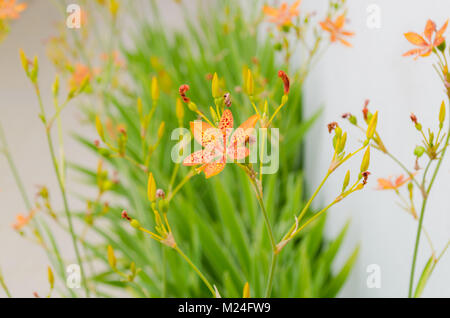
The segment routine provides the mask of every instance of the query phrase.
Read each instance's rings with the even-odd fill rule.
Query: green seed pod
[[[134,219],[130,222],[130,223],[132,227],[137,229],[140,228],[140,224],[138,220]]]
[[[421,146],[417,146],[414,151],[414,155],[419,158],[424,154],[426,150],[425,149],[425,148]]]

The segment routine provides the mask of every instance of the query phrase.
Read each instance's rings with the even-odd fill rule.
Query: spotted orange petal
[[[259,119],[259,115],[254,115],[250,117],[236,129],[230,139],[231,146],[240,146],[244,144],[246,140],[250,137],[256,124]]]
[[[205,122],[201,121],[193,121],[195,122],[190,122],[190,128],[194,136],[194,138],[197,142],[203,146],[205,146],[210,143],[216,140],[217,138],[217,129],[216,129],[209,124]]]
[[[246,147],[229,147],[227,150],[227,155],[230,159],[234,161],[237,160],[241,160],[245,158],[249,155],[250,152],[248,148]]]
[[[197,170],[202,171],[205,173],[206,180],[220,173],[225,167],[226,163],[219,162],[215,162],[213,163],[209,163],[204,165]]]
[[[183,165],[186,166],[195,166],[201,164],[211,163],[217,156],[221,155],[221,153],[212,147],[211,149],[206,149],[198,151],[195,152],[186,157],[183,161]]]
[[[233,117],[232,113],[229,109],[225,109],[222,115],[218,128],[223,131],[227,129],[229,129],[233,128]]]

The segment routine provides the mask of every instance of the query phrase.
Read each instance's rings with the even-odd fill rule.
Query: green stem
[[[435,169],[431,180],[427,189],[423,200],[422,205],[416,237],[412,262],[410,276],[408,297],[411,298],[413,294],[414,277],[417,257],[420,241],[421,231],[422,233],[423,222],[426,206],[430,192],[434,183],[438,173],[447,149],[447,145],[450,140],[450,122],[449,124],[449,128],[446,139],[444,148]]]
[[[32,206],[24,187],[16,166],[12,158],[8,148],[6,138],[2,127],[0,124],[0,140],[3,146],[3,151],[12,172],[15,180],[27,209],[29,212],[32,208]]]
[[[254,180],[250,178],[255,190],[257,199],[262,211],[264,218],[269,237],[272,249],[272,259],[268,277],[267,285],[265,293],[265,298],[269,298],[272,290],[273,280],[277,262],[277,252],[276,254],[277,248],[276,243],[268,214],[267,214],[261,192],[259,190],[257,185],[256,185]]]
[[[8,298],[12,298],[12,296],[5,282],[4,281],[3,275],[2,275],[0,271],[0,284],[5,292]]]
[[[178,252],[193,269],[204,283],[210,291],[215,298],[216,294],[216,293],[214,289],[207,279],[206,278],[201,272],[192,262],[182,251],[177,245],[174,249]]]
[[[87,284],[86,278],[78,246],[76,237],[73,226],[72,217],[69,208],[67,196],[60,169],[59,169],[57,160],[50,131],[46,129],[47,142],[52,160],[53,166],[57,177],[58,183],[63,200],[65,214],[68,221],[69,231],[71,235],[72,242],[80,269],[82,279],[86,295],[86,297],[89,297],[89,290]],[[36,84],[36,92],[38,99],[41,112],[41,117],[46,127],[46,123],[45,112],[42,99],[40,93],[39,89]]]
[[[268,281],[265,294],[265,298],[269,298],[271,294],[273,282],[274,274],[276,268],[277,262],[278,253],[273,253],[272,258],[271,265],[269,273]]]

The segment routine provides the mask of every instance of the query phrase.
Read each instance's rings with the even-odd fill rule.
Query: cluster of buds
[[[126,211],[122,211],[122,218],[127,220],[133,228],[137,229],[150,235],[152,238],[161,243],[172,248],[176,248],[176,245],[167,216],[168,204],[165,198],[165,192],[161,189],[157,189],[155,180],[152,173],[150,173],[148,179],[147,191],[148,199],[150,202],[151,208],[154,214],[155,220],[155,233],[148,230],[141,226],[140,222],[136,219],[131,218]]]
[[[418,160],[426,153],[430,160],[434,160],[438,158],[438,156],[440,149],[443,144],[446,134],[442,132],[443,127],[446,115],[445,101],[442,101],[439,112],[438,117],[439,129],[436,135],[430,128],[425,133],[422,126],[415,114],[411,114],[410,118],[415,127],[417,131],[419,131],[422,137],[422,142],[423,146],[417,146],[414,150],[414,154],[416,157],[416,167],[418,170]]]
[[[136,268],[136,266],[135,262],[131,262],[129,266],[129,274],[125,274],[125,273],[118,269],[117,258],[116,258],[114,250],[111,245],[108,245],[107,250],[107,254],[108,262],[112,270],[116,273],[123,277],[125,282],[133,282],[141,270],[140,268]]]
[[[364,105],[362,110],[363,118],[363,122],[368,126],[365,128],[359,125],[356,117],[350,113],[344,113],[342,116],[343,119],[346,119],[354,126],[365,132],[366,136],[364,143],[364,145],[369,145],[372,141],[372,146],[377,149],[383,152],[383,153],[387,153],[387,150],[378,133],[376,128],[378,121],[378,112],[372,113],[369,110],[368,106],[370,102],[369,100],[365,100]]]

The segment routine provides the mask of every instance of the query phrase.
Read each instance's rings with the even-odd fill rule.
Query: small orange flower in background
[[[283,2],[279,8],[276,8],[266,5],[263,6],[263,13],[268,17],[268,21],[276,24],[280,27],[291,24],[292,18],[299,16],[299,12],[298,8],[302,0],[298,0],[290,7],[287,3]]]
[[[323,30],[324,30],[330,33],[330,41],[333,42],[339,41],[340,42],[344,45],[350,47],[352,46],[349,42],[344,39],[344,37],[352,36],[355,34],[352,32],[343,30],[345,23],[346,17],[345,19],[345,14],[341,14],[343,15],[338,16],[334,22],[328,17],[323,21],[319,23]]]
[[[259,115],[254,115],[249,118],[233,133],[228,141],[229,130],[233,129],[233,117],[232,113],[229,109],[225,109],[221,118],[218,129],[205,122],[192,122],[190,123],[194,138],[198,143],[202,145],[204,149],[193,153],[184,159],[183,165],[190,166],[203,165],[196,170],[205,172],[206,178],[210,178],[220,173],[225,168],[227,157],[232,160],[241,160],[245,158],[249,155],[249,149],[244,145],[249,137],[259,118]]]
[[[378,190],[395,190],[399,188],[409,182],[412,178],[412,177],[407,178],[406,179],[404,175],[401,175],[396,178],[394,182],[393,183],[390,176],[388,179],[380,178],[376,181],[378,181]]]
[[[99,74],[101,70],[97,68],[95,68],[92,72],[89,68],[89,67],[83,64],[79,63],[77,63],[70,79],[69,80],[69,85],[70,89],[78,89],[83,84],[85,80],[91,81],[92,80],[94,76]]]
[[[30,222],[34,215],[34,211],[31,211],[28,216],[26,216],[22,214],[18,214],[16,217],[16,221],[12,226],[14,230],[19,231],[21,230]]]
[[[0,19],[16,19],[20,17],[20,13],[26,9],[28,4],[24,3],[16,4],[16,0],[0,0]]]
[[[120,58],[119,53],[119,52],[115,50],[110,54],[106,53],[102,53],[101,58],[104,62],[108,62],[110,58],[113,62],[116,67],[121,68],[125,67],[125,62]]]
[[[435,47],[437,47],[445,41],[445,37],[443,37],[443,34],[446,30],[448,23],[448,19],[444,24],[438,31],[436,25],[433,21],[429,19],[426,24],[423,36],[413,32],[404,33],[405,37],[410,43],[419,47],[406,52],[402,56],[410,56],[415,55],[416,60],[419,56],[424,57],[429,56]],[[433,37],[433,33],[435,33],[434,40]]]

